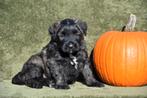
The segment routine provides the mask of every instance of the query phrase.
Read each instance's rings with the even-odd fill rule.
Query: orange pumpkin
[[[138,86],[147,84],[147,32],[124,32],[114,31],[110,31],[105,33],[97,40],[94,50],[93,57],[95,65],[96,70],[98,75],[99,75],[103,82],[104,82],[111,85],[122,86]]]

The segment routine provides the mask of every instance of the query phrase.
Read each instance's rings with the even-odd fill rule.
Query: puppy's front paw
[[[43,87],[42,83],[38,82],[40,81],[31,80],[27,80],[25,83],[26,86],[33,88],[39,89]]]
[[[71,88],[67,85],[65,84],[57,84],[59,85],[55,85],[55,89],[69,89]]]
[[[100,82],[96,81],[91,82],[87,83],[88,86],[93,87],[104,87],[104,84]]]
[[[23,85],[24,83],[22,80],[22,76],[20,71],[19,73],[12,78],[12,83],[15,84],[19,85]]]

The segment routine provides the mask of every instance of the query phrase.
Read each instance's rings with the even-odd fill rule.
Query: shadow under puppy
[[[51,41],[43,48],[41,52],[30,57],[24,65],[21,71],[13,77],[12,82],[13,84],[24,85],[34,88],[42,88],[44,85],[58,89],[69,89],[69,84],[71,84],[78,80],[82,77],[84,79],[84,83],[88,86],[94,86],[103,87],[104,85],[95,79],[91,70],[86,47],[84,39],[85,34],[86,36],[87,28],[87,23],[80,20],[66,19],[63,20],[55,23],[49,28],[49,32],[51,36]]]

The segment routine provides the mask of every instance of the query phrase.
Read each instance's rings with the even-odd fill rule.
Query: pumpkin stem
[[[132,14],[131,13],[127,24],[127,25],[122,28],[122,31],[133,31],[136,23],[136,15]]]

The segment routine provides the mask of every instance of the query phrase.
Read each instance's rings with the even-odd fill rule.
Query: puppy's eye
[[[63,40],[65,36],[65,32],[60,32],[58,35],[60,40]]]
[[[61,36],[65,36],[65,32],[62,32],[58,35]]]
[[[65,32],[60,33],[63,35],[65,35]]]

